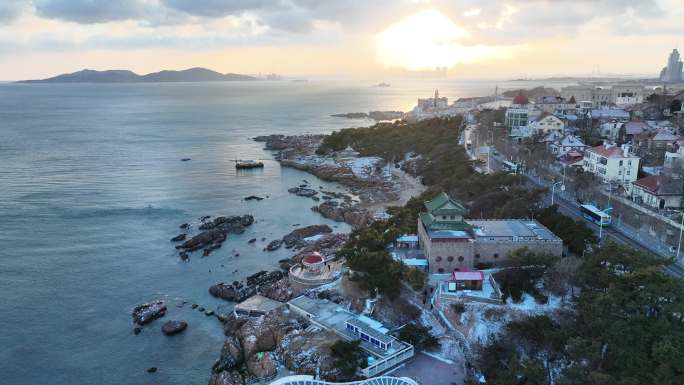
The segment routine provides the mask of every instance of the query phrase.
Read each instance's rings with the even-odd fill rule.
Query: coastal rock
[[[243,379],[239,372],[235,371],[230,372],[226,371],[221,372],[212,374],[211,379],[210,377],[209,385],[244,385]]]
[[[372,214],[367,210],[356,206],[346,205],[341,205],[334,201],[325,201],[317,206],[312,207],[312,210],[318,212],[325,217],[333,220],[347,223],[353,226],[365,226],[373,220]]]
[[[179,245],[175,247],[183,252],[190,252],[203,249],[203,255],[207,256],[214,250],[220,247],[227,237],[228,233],[239,234],[245,231],[245,227],[249,226],[254,222],[254,218],[250,215],[245,215],[241,216],[218,217],[211,221],[207,221],[207,216],[204,222],[199,228],[204,231]]]
[[[241,302],[252,295],[256,293],[256,289],[253,287],[249,287],[241,285],[236,285],[221,283],[213,285],[209,288],[209,292],[212,296],[223,299],[228,301],[237,302]]]
[[[136,306],[131,313],[135,323],[139,325],[144,325],[156,319],[164,316],[167,309],[164,301],[159,301],[151,303],[146,303]]]
[[[213,372],[217,373],[237,368],[243,363],[243,354],[241,345],[238,339],[233,336],[228,336],[225,340],[219,357],[212,367]]]
[[[303,329],[304,325],[300,323],[297,319],[291,318],[280,309],[259,317],[248,320],[238,331],[236,335],[240,342],[243,349],[244,357],[250,357],[259,352],[272,351],[277,347],[284,336],[293,330],[299,329]]]
[[[249,358],[246,362],[246,366],[249,373],[258,378],[263,378],[271,376],[275,374],[277,370],[277,364],[272,352],[259,352],[249,357]]]
[[[250,243],[250,244],[255,242],[258,240],[255,238],[253,238],[249,240],[248,243]]]
[[[327,331],[309,332],[302,330],[294,330],[284,336],[276,352],[282,359],[286,368],[299,374],[315,375],[320,372],[321,377],[330,380],[337,380],[339,377],[339,372],[334,368],[334,364],[330,348],[339,338],[333,332]]]
[[[307,197],[312,197],[318,194],[318,191],[310,188],[299,186],[301,187],[293,187],[288,189],[288,192],[294,194],[298,196]],[[301,186],[305,186],[307,185],[303,185]]]
[[[182,162],[186,162],[191,160],[191,158],[182,158],[180,159]]]
[[[281,150],[287,148],[289,145],[285,139],[285,135],[269,135],[265,136],[258,136],[252,139],[258,142],[265,142],[265,149],[270,150]]]
[[[249,287],[254,287],[267,284],[271,284],[283,278],[284,274],[280,271],[270,271],[272,272],[264,271],[260,271],[251,275],[246,278],[246,285]]]
[[[332,228],[329,226],[324,224],[322,225],[314,225],[308,226],[294,230],[288,234],[283,237],[283,241],[286,246],[302,247],[306,245],[306,241],[303,239],[321,234],[332,233]]]
[[[279,240],[274,240],[269,243],[266,248],[266,250],[270,251],[274,251],[280,248],[282,244],[282,240],[278,239]]]
[[[224,334],[227,336],[235,336],[237,332],[247,321],[246,319],[241,317],[237,317],[234,313],[232,313],[222,320],[223,324]]]
[[[184,223],[180,225],[179,228],[184,230],[187,229],[188,229],[192,226],[188,223]]]
[[[188,326],[187,322],[181,321],[172,320],[166,322],[162,325],[161,330],[164,334],[169,336],[183,332]]]
[[[170,239],[171,242],[177,242],[182,241],[186,239],[186,234],[184,233],[182,233]]]
[[[146,369],[146,372],[150,373],[154,373],[157,372],[157,367],[148,367],[150,368]]]
[[[253,195],[251,195],[244,198],[244,200],[248,201],[255,200],[260,201],[264,199],[265,198]]]
[[[293,298],[295,294],[294,291],[290,285],[289,280],[286,276],[278,281],[268,284],[259,287],[259,293],[264,296],[273,300],[281,302],[286,302]]]

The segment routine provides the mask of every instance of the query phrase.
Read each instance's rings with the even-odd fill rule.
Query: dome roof
[[[304,255],[303,262],[306,264],[310,264],[308,265],[322,263],[324,260],[320,253],[314,252],[305,256]]]
[[[526,96],[522,95],[519,95],[515,96],[512,103],[515,104],[521,105],[525,105],[529,103],[529,99]]]

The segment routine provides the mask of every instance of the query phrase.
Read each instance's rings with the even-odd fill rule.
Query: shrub
[[[351,377],[354,376],[359,368],[365,368],[367,365],[367,358],[366,354],[360,346],[360,341],[347,341],[339,340],[331,346],[331,356],[334,361],[333,366],[339,370],[341,374],[347,377]]]
[[[400,339],[411,344],[415,347],[421,349],[426,349],[431,350],[439,347],[440,344],[437,338],[430,333],[430,328],[415,323],[411,323],[406,325],[400,330],[399,335]]]

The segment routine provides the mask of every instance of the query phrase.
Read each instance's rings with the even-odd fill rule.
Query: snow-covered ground
[[[461,323],[459,327],[463,332],[470,344],[478,343],[483,345],[489,342],[490,339],[500,333],[508,322],[535,315],[550,314],[561,308],[562,304],[561,298],[547,293],[543,293],[549,295],[547,304],[540,304],[536,303],[534,298],[528,294],[524,294],[523,300],[519,303],[515,303],[509,298],[506,304],[502,305],[493,305],[482,303],[469,303],[465,305],[465,311],[461,316]]]
[[[340,162],[344,165],[350,168],[356,177],[360,179],[369,179],[374,172],[374,168],[382,162],[382,158],[373,156],[368,157],[360,157],[347,160]]]

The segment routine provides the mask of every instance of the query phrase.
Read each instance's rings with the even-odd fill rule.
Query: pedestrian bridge
[[[320,380],[315,380],[313,376],[305,375],[297,375],[293,376],[289,376],[278,379],[270,383],[269,385],[420,385],[412,379],[405,377],[399,377],[381,376],[359,381],[339,383]]]

